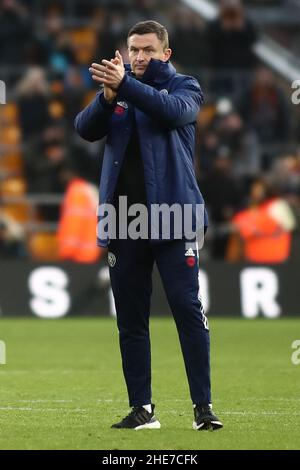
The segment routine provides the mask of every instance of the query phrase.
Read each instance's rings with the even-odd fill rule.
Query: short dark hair
[[[135,34],[142,35],[152,33],[156,34],[156,35],[162,44],[163,44],[164,50],[168,48],[169,46],[169,39],[167,30],[164,26],[157,22],[152,20],[147,20],[149,21],[145,21],[139,22],[132,27],[129,32],[127,38],[127,40],[132,36]]]

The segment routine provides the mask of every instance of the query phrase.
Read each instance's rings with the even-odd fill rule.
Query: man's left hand
[[[89,70],[92,74],[92,78],[97,82],[101,83],[109,87],[114,90],[118,89],[123,78],[125,74],[123,59],[119,51],[116,51],[116,58],[118,58],[118,63],[116,64],[110,61],[106,60],[102,60],[102,64],[93,63]]]

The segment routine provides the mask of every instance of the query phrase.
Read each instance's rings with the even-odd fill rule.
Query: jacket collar
[[[176,74],[176,69],[169,61],[165,62],[155,59],[151,59],[145,72],[143,76],[140,81],[147,84],[161,84],[167,81]],[[125,69],[131,76],[136,77],[131,70],[130,64],[125,64]]]

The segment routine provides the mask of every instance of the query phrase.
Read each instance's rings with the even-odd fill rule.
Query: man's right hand
[[[104,90],[104,97],[107,102],[111,104],[112,104],[115,99],[118,93],[107,85],[103,84]],[[120,64],[119,63],[119,58],[117,57],[113,58],[115,59],[111,59],[111,62],[116,65]],[[94,77],[92,78],[96,81],[98,81],[95,76],[95,78]]]
[[[117,95],[116,91],[112,90],[111,88],[104,84],[104,96],[105,100],[109,102],[111,104],[115,99]],[[116,57],[113,59],[111,59],[111,62],[117,65],[119,63],[119,59]]]

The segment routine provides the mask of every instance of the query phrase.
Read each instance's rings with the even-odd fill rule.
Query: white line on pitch
[[[8,406],[6,407],[0,407],[0,411],[20,411],[41,412],[61,412],[82,413],[86,413],[87,411],[86,409],[82,409],[78,408],[74,409],[70,408],[42,408],[22,407],[18,407]]]

